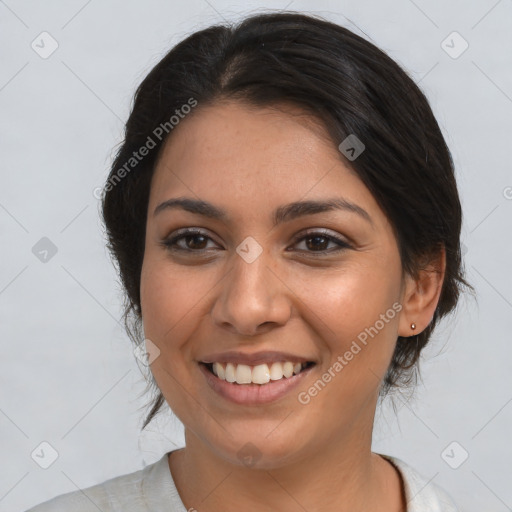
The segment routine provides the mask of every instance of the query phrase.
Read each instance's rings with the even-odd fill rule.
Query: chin
[[[295,445],[297,444],[292,442],[299,437],[296,435],[283,436],[283,442],[279,439],[272,440],[264,435],[259,436],[257,435],[251,436],[246,433],[244,435],[226,439],[225,444],[219,445],[218,440],[216,445],[212,447],[213,451],[219,456],[231,464],[252,469],[270,470],[286,466],[300,459],[300,453],[304,447]]]

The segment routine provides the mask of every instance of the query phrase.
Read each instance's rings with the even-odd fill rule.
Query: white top
[[[168,452],[160,460],[135,472],[119,476],[80,491],[73,491],[56,497],[30,509],[25,512],[96,512],[100,511],[105,512],[188,512],[181,499],[174,483],[168,464]],[[387,455],[381,455],[398,468],[404,481],[407,506],[406,512],[458,512],[458,508],[444,490],[432,483],[403,461]]]

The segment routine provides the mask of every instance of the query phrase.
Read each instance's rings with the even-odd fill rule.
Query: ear
[[[409,337],[421,333],[430,323],[434,315],[440,296],[445,275],[446,265],[446,252],[443,245],[437,252],[429,257],[426,264],[423,265],[416,278],[409,275],[406,276],[401,298],[402,310],[400,317],[398,335],[404,337]],[[410,324],[415,324],[416,328],[412,329]]]

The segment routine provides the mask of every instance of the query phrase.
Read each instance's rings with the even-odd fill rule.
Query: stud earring
[[[411,329],[414,330],[416,329],[416,324],[414,323],[411,324]]]

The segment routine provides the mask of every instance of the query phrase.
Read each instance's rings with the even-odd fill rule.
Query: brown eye
[[[333,253],[352,248],[348,243],[341,239],[332,235],[329,235],[323,232],[311,232],[306,234],[306,235],[296,239],[295,244],[297,244],[304,241],[305,250],[301,249],[301,252],[318,253],[320,255]],[[333,244],[329,250],[329,244]]]
[[[205,243],[206,239],[208,238],[204,236],[199,234],[194,234],[192,235],[188,235],[180,237],[181,239],[185,240],[185,244],[187,247],[187,249],[204,249],[206,244]]]
[[[313,250],[326,250],[330,242],[329,238],[322,235],[310,236],[304,238],[307,248]]]
[[[189,229],[180,232],[174,236],[161,242],[162,245],[167,248],[174,251],[195,252],[199,253],[208,250],[207,244],[209,240],[214,241],[203,232],[199,230],[193,230]]]

